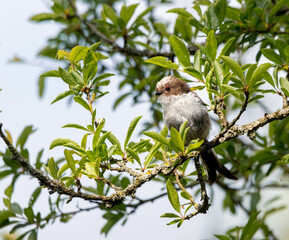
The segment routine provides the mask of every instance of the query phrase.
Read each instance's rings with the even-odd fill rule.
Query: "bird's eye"
[[[170,87],[166,87],[166,90],[169,91],[170,89]]]

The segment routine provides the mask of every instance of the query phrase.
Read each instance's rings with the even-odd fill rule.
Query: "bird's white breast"
[[[210,125],[210,121],[208,113],[206,107],[202,101],[197,95],[196,93],[190,92],[179,95],[163,96],[159,96],[159,100],[163,107],[165,125],[169,128],[173,127],[177,129],[180,127],[183,122],[188,121],[188,127],[190,127],[190,132],[189,141],[196,138],[200,138],[205,139],[209,133]]]

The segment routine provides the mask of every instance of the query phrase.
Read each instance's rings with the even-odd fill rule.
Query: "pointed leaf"
[[[86,109],[91,112],[91,110],[92,110],[90,105],[81,97],[79,96],[75,96],[74,98],[75,102],[79,103],[81,105]]]
[[[130,139],[135,128],[137,124],[141,118],[143,116],[138,116],[140,117],[135,117],[137,118],[133,119],[128,129],[125,140],[124,145],[125,148],[129,142]]]
[[[191,67],[187,67],[183,69],[183,71],[197,79],[202,82],[204,81],[203,78],[202,74],[197,70]]]
[[[60,73],[56,70],[51,70],[49,71],[48,71],[40,75],[40,78],[47,77],[60,77],[59,74]]]
[[[132,155],[130,156],[137,161],[140,166],[141,166],[141,162],[139,156],[138,155],[133,149],[129,148],[125,148],[125,150],[130,154],[128,155]]]
[[[288,79],[287,79],[283,77],[281,77],[280,80],[281,89],[287,97],[288,95],[289,97],[289,83]]]
[[[189,67],[191,66],[190,59],[190,54],[186,46],[183,41],[179,38],[176,36],[174,35],[169,38],[169,40],[170,44],[174,51],[180,63],[183,67]]]
[[[215,60],[217,53],[217,41],[215,35],[215,33],[212,29],[208,34],[206,45],[205,47],[210,57],[210,58],[212,61]]]
[[[48,162],[48,167],[50,171],[51,172],[49,172],[51,176],[55,179],[57,179],[57,168],[55,162],[53,158],[50,158]]]
[[[232,71],[234,73],[242,80],[244,80],[244,76],[241,66],[234,60],[229,57],[225,56],[220,56],[220,57],[224,62],[225,64],[229,66],[229,67]]]
[[[176,214],[172,213],[166,213],[162,215],[159,217],[164,218],[179,218],[181,217]]]
[[[72,49],[69,57],[69,61],[73,64],[77,64],[79,61],[84,59],[89,49],[89,47],[83,46],[77,46],[73,48]]]
[[[170,145],[170,144],[169,140],[162,135],[158,133],[154,132],[150,131],[152,132],[143,132],[143,134],[155,140],[156,141],[161,143],[169,147]]]
[[[180,203],[178,194],[171,181],[170,180],[169,178],[166,185],[168,197],[170,202],[172,206],[176,211],[180,213]]]
[[[150,63],[166,68],[177,70],[179,67],[178,65],[174,63],[169,60],[167,60],[167,58],[159,56],[158,57],[154,57],[149,59],[144,62],[149,63]]]
[[[172,126],[170,133],[171,135],[170,144],[174,151],[178,153],[179,152],[184,152],[184,143],[178,131],[173,127]]]
[[[72,171],[74,174],[75,170],[75,162],[72,155],[71,151],[70,151],[66,149],[64,151],[65,158],[69,167]]]
[[[260,80],[263,78],[264,71],[265,72],[273,65],[269,63],[265,63],[260,65],[254,70],[254,71],[251,78],[249,82],[249,86],[252,87]]]
[[[150,150],[149,153],[145,158],[144,167],[147,167],[150,163],[157,152],[158,152],[159,148],[163,145],[159,142],[157,142],[157,144],[156,142]]]
[[[169,10],[168,9],[167,13],[175,13],[185,17],[190,18],[194,16],[183,8],[174,8]]]
[[[59,94],[51,103],[52,104],[70,95],[74,94],[73,91],[66,91],[64,92]]]
[[[90,131],[88,129],[80,125],[76,124],[67,124],[61,127],[64,128],[74,128],[86,131]]]
[[[236,38],[232,38],[228,40],[225,45],[222,49],[220,55],[220,56],[224,55],[222,56],[226,56],[230,53],[228,51],[232,45],[236,40]]]
[[[282,58],[272,49],[261,49],[262,54],[269,60],[279,65],[282,65],[283,63]]]

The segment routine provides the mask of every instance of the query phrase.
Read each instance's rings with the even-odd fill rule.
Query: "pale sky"
[[[19,0],[1,1],[0,16],[1,29],[0,40],[0,86],[1,90],[0,95],[0,122],[11,132],[14,142],[25,126],[33,124],[37,130],[29,139],[27,146],[30,151],[30,160],[35,162],[35,156],[40,149],[45,148],[45,159],[52,156],[59,157],[63,153],[63,149],[48,150],[50,143],[57,137],[68,137],[76,141],[80,141],[82,131],[69,129],[61,129],[62,126],[68,123],[88,124],[91,120],[87,112],[77,105],[68,106],[65,100],[52,105],[49,104],[58,94],[66,89],[60,79],[49,79],[44,99],[39,99],[37,95],[37,78],[45,69],[43,65],[50,69],[56,69],[58,64],[36,59],[36,54],[44,46],[48,37],[54,35],[57,31],[57,26],[51,23],[39,24],[34,24],[28,21],[29,16],[42,12],[47,12],[46,1],[32,0],[25,1]],[[178,229],[176,225],[170,226],[165,225],[170,220],[159,218],[164,212],[174,212],[166,197],[162,199],[139,208],[136,213],[130,216],[125,226],[116,225],[106,239],[124,239],[128,240],[163,239],[212,239],[213,234],[224,234],[226,230],[238,224],[243,224],[247,221],[243,214],[232,216],[222,209],[222,193],[215,191],[213,204],[209,210],[208,214],[200,215],[186,222]],[[66,224],[62,224],[58,221],[39,231],[38,239],[42,240],[59,239],[64,238],[74,240],[81,239],[89,239],[105,240],[104,235],[99,234],[104,222],[99,211],[79,214]],[[140,125],[148,118],[148,104],[140,104],[133,106],[130,100],[122,104],[116,111],[112,111],[112,105],[117,93],[117,77],[112,77],[111,94],[103,98],[97,106],[97,116],[106,118],[106,127],[112,131],[119,139],[123,140],[130,121],[137,116],[143,115]],[[37,181],[28,177],[21,177],[22,183],[18,182],[13,200],[26,205],[32,192],[37,185]],[[159,185],[152,183],[147,183],[140,192],[140,196],[146,198],[155,194],[159,191]],[[37,209],[47,213],[47,190],[42,190],[42,196],[36,204]],[[29,60],[29,64],[8,64],[8,60],[15,56],[22,57]],[[68,212],[77,201],[81,207],[88,205],[80,200],[73,200],[70,206],[66,206]],[[3,195],[4,187],[11,181],[1,182],[0,193],[0,199]],[[185,1],[178,2],[179,7],[184,6]],[[0,142],[0,150],[4,149],[3,142]],[[4,203],[0,202],[0,210]],[[167,9],[163,9],[164,15]]]

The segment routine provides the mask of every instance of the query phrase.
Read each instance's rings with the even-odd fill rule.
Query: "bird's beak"
[[[163,92],[156,91],[155,95],[161,95]]]

